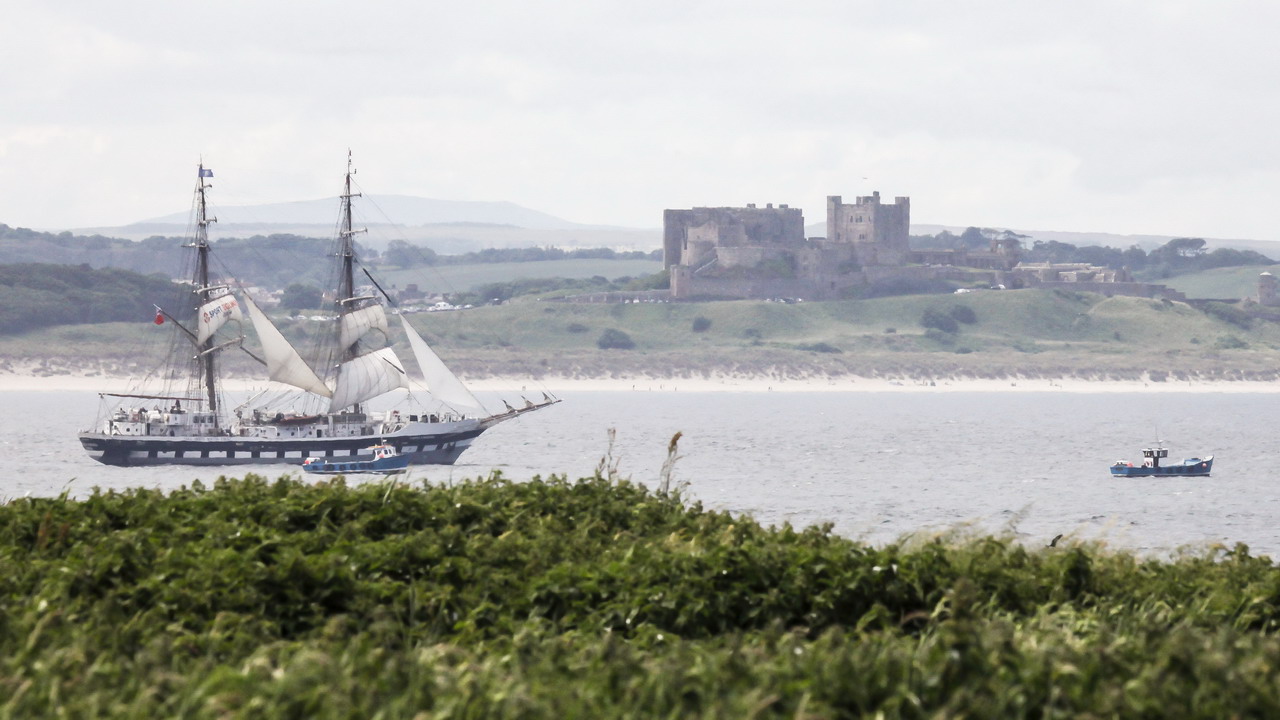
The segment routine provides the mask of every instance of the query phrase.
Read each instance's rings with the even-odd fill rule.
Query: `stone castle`
[[[846,298],[884,287],[925,287],[941,279],[1003,287],[1070,285],[1078,290],[1178,299],[1177,293],[1161,286],[1133,282],[1127,271],[1082,265],[1019,264],[1019,246],[1015,239],[995,237],[987,251],[959,249],[910,249],[910,198],[900,196],[885,204],[877,192],[846,205],[840,195],[827,197],[826,237],[806,237],[802,210],[784,205],[664,210],[664,265],[670,274],[671,296],[676,299],[800,298],[818,300]]]

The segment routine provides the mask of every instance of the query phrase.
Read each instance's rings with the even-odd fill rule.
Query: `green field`
[[[1277,717],[1280,707],[1280,569],[1241,545],[1167,558],[1141,557],[1074,542],[935,534],[877,547],[834,536],[829,527],[773,528],[601,474],[511,484],[499,476],[432,486],[228,478],[166,494],[146,489],[10,501],[0,506],[0,602],[0,713],[3,717],[252,718],[930,718]]]
[[[621,277],[637,277],[655,274],[663,270],[661,261],[638,260],[569,259],[569,260],[424,266],[400,270],[382,267],[378,272],[379,282],[390,288],[402,288],[415,283],[421,291],[436,294],[449,294],[470,291],[487,284],[511,282],[520,279],[563,278],[575,279],[599,276],[611,280]]]
[[[467,377],[696,377],[724,375],[788,378],[857,376],[896,378],[978,378],[1195,379],[1274,379],[1280,376],[1280,324],[1241,317],[1238,325],[1182,303],[1044,290],[1019,290],[790,304],[762,302],[584,304],[529,300],[459,311],[413,314],[411,320],[450,365]],[[63,326],[0,338],[0,371],[43,360],[42,374],[139,372],[162,359],[168,331],[146,323]],[[926,329],[920,322],[927,309],[949,314],[957,305],[970,309],[976,322],[958,324],[954,333]],[[322,330],[321,323],[280,318],[284,334],[302,340]],[[600,349],[596,343],[607,330],[622,331],[635,343],[632,349]],[[224,355],[234,371],[248,374],[256,369],[244,355]],[[694,331],[695,320],[706,329]]]

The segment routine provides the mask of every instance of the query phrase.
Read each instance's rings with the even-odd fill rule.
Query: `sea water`
[[[603,462],[624,477],[657,488],[672,435],[682,433],[670,483],[704,507],[750,516],[766,524],[804,526],[829,522],[839,534],[879,544],[949,532],[1007,533],[1030,544],[1046,543],[1060,532],[1070,538],[1099,539],[1117,547],[1161,554],[1241,542],[1259,554],[1280,554],[1280,415],[1275,394],[1198,392],[1118,393],[1040,392],[677,392],[667,388],[626,392],[564,392],[560,404],[495,427],[480,437],[455,466],[414,467],[409,482],[449,483],[499,472],[515,481],[556,474],[574,478],[592,475]],[[94,394],[62,391],[0,391],[0,445],[9,469],[3,497],[85,495],[94,489],[175,488],[224,475],[305,475],[284,466],[114,468],[89,460],[75,434],[92,424],[98,399]],[[1118,459],[1137,460],[1158,435],[1170,449],[1169,462],[1213,453],[1216,460],[1211,478],[1112,478],[1107,467]]]

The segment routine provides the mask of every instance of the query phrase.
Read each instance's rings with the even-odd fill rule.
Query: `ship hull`
[[[275,464],[300,466],[308,457],[331,459],[368,459],[370,440],[375,439],[395,447],[398,453],[408,458],[410,465],[451,465],[490,424],[482,421],[469,421],[457,423],[443,423],[438,427],[416,422],[396,432],[378,435],[318,438],[264,438],[237,436],[127,436],[96,433],[80,433],[80,441],[91,458],[108,465],[133,467],[171,465],[217,466]]]
[[[1186,461],[1183,464],[1157,467],[1149,467],[1130,465],[1112,465],[1111,474],[1115,477],[1206,477],[1210,475],[1214,458],[1210,456],[1202,460]]]

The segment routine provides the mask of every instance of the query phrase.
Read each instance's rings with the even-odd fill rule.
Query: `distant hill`
[[[557,246],[566,248],[607,247],[619,250],[652,250],[661,246],[661,229],[636,229],[576,223],[508,202],[450,201],[400,195],[367,195],[355,206],[357,225],[370,229],[360,242],[382,251],[392,239],[429,246],[440,254],[459,254],[489,248]],[[259,235],[294,235],[303,237],[330,238],[333,234],[339,209],[337,197],[314,200],[246,206],[216,206],[213,211],[219,221],[210,228],[210,238],[244,238]],[[156,236],[181,237],[187,232],[188,216],[184,211],[116,227],[78,228],[72,233],[138,240]]]
[[[424,245],[442,254],[459,254],[489,248],[554,246],[567,248],[608,247],[619,250],[652,250],[662,247],[660,211],[655,210],[653,228],[627,228],[577,223],[506,201],[450,201],[402,195],[367,195],[356,205],[357,223],[371,231],[362,240],[367,246],[382,250],[393,238]],[[270,204],[214,207],[219,222],[210,228],[211,238],[282,234],[322,238],[332,237],[338,212],[338,198],[330,198]],[[1122,249],[1136,245],[1148,251],[1164,244],[1175,236],[1005,228],[1037,240],[1065,242],[1080,247],[1095,245]],[[189,217],[184,211],[116,227],[94,227],[70,229],[75,234],[138,240],[156,236],[178,237],[185,234]],[[1225,248],[1251,250],[1273,257],[1280,255],[1280,241],[1241,239],[1206,238],[1208,249]],[[911,226],[911,234],[932,235],[945,230],[960,235],[967,226],[920,223]],[[820,237],[826,234],[825,222],[811,222],[804,227],[807,237]]]
[[[564,229],[589,227],[508,202],[464,201],[441,200],[401,195],[366,195],[352,205],[360,221],[367,223],[404,225],[461,224],[505,225],[533,229]],[[242,206],[219,206],[216,211],[220,225],[322,225],[331,228],[339,211],[339,200],[335,197],[313,200]],[[173,224],[185,226],[189,217],[186,211],[140,221],[136,225]]]

